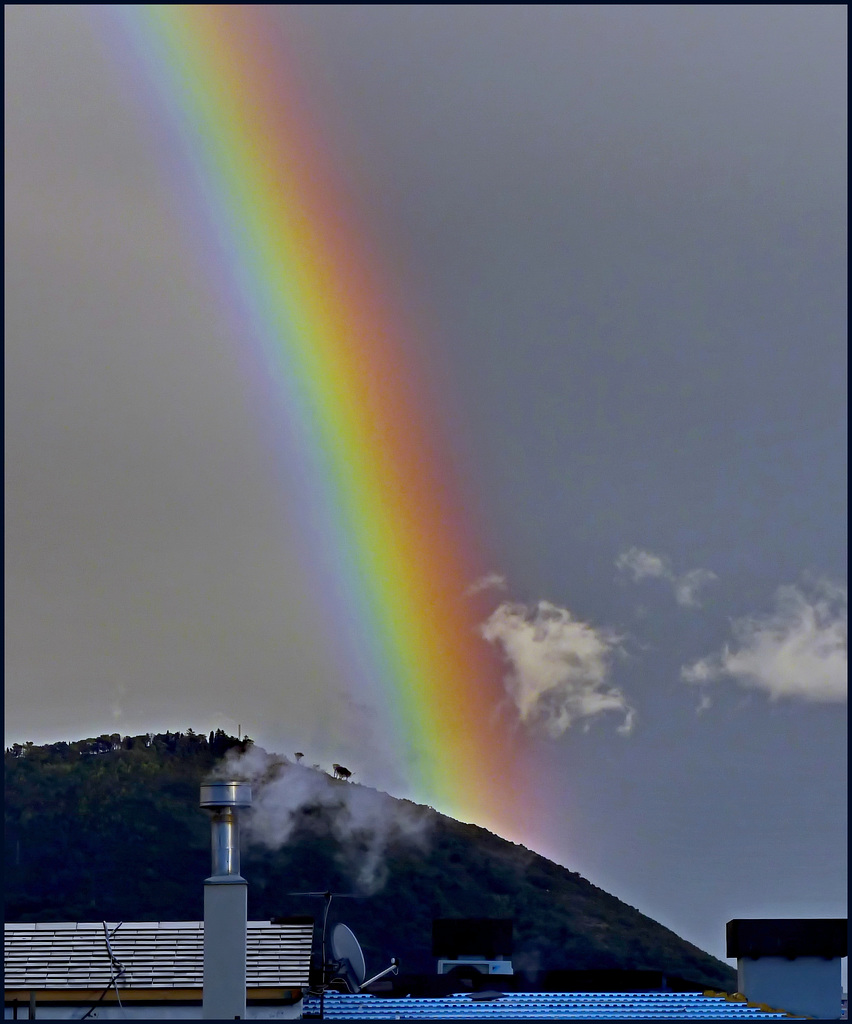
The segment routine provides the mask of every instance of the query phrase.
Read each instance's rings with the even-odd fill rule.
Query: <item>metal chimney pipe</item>
[[[238,807],[251,807],[251,789],[249,784],[236,782],[214,782],[201,785],[200,806],[211,814],[211,876],[240,876],[239,820]]]
[[[211,858],[212,874],[204,882],[204,926],[203,1019],[245,1019],[246,1009],[247,882],[240,874],[239,837],[239,807],[251,807],[251,787],[247,784],[234,781],[221,781],[201,785],[200,805],[211,815]]]

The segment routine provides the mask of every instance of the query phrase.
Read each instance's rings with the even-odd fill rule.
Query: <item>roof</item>
[[[474,995],[467,993],[436,999],[405,998],[393,999],[361,994],[353,995],[330,992],[325,996],[324,1019],[373,1020],[426,1020],[431,1019],[476,1020],[611,1019],[790,1020],[784,1012],[763,1009],[738,998],[694,993],[655,992],[647,993],[602,992],[579,993],[503,993],[497,998],[483,998],[485,992]],[[308,996],[303,1005],[303,1017],[319,1016],[319,999]]]
[[[6,924],[4,938],[5,988],[54,990],[104,989],[114,976],[107,950],[103,923],[60,923]],[[113,955],[126,969],[119,982],[119,989],[170,989],[203,988],[203,922],[107,922]],[[278,924],[253,920],[247,923],[247,988],[299,988],[307,986],[313,930],[312,923]]]
[[[783,957],[787,958],[806,957],[838,958],[847,956],[848,924],[846,919],[801,919],[735,919],[727,922],[726,928],[727,946],[727,956],[734,958]]]

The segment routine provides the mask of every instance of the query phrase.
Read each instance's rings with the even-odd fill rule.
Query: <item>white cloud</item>
[[[510,667],[505,683],[523,722],[541,727],[553,737],[561,735],[576,722],[613,710],[625,716],[618,732],[630,733],[636,714],[620,690],[607,684],[612,655],[618,649],[621,638],[604,629],[597,629],[574,618],[568,610],[541,600],[533,609],[522,604],[502,603],[481,627],[482,637],[501,647]]]
[[[631,547],[628,551],[622,553],[616,560],[616,567],[620,570],[631,572],[635,583],[644,578],[670,577],[671,571],[666,560],[650,552],[635,547]]]
[[[717,579],[717,575],[706,569],[696,568],[672,580],[677,603],[684,607],[696,607],[700,606],[697,596],[699,590],[707,584]]]
[[[493,571],[485,575],[478,580],[471,584],[465,592],[465,596],[472,596],[483,591],[493,589],[504,591],[507,589],[506,577]]]
[[[667,558],[636,547],[632,547],[617,557],[615,564],[620,571],[629,572],[635,583],[647,578],[657,578],[664,579],[672,585],[676,602],[683,607],[699,607],[698,591],[717,578],[716,574],[706,569],[696,568],[679,575],[674,572]]]
[[[733,643],[725,645],[722,651],[699,660],[681,669],[682,680],[695,684],[707,684],[729,677],[743,686],[764,691],[773,699],[785,697],[821,702],[844,702],[847,697],[847,587],[821,579],[812,585],[809,593],[795,585],[782,586],[776,590],[774,611],[766,615],[745,617],[732,623]]]
[[[712,702],[710,698],[707,694],[702,694],[700,700],[698,707],[696,709],[696,714],[701,714],[712,706]]]

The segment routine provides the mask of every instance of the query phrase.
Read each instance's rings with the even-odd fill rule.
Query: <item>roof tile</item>
[[[401,999],[334,993],[326,993],[324,1015],[326,1019],[373,1020],[426,1020],[587,1019],[693,1019],[782,1020],[791,1018],[780,1012],[768,1012],[743,1004],[694,993],[657,992],[653,993],[505,993],[491,1001],[462,994],[435,999],[407,998]],[[319,1016],[319,1000],[310,996],[304,1003],[304,1017]]]

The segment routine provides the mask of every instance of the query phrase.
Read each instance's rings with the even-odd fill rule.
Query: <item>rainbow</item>
[[[462,493],[441,451],[439,418],[419,382],[422,376],[400,342],[404,330],[381,294],[384,275],[368,259],[351,211],[345,209],[308,117],[300,112],[300,101],[275,5],[114,5],[109,13],[142,71],[143,85],[153,97],[156,121],[168,133],[197,199],[198,240],[207,248],[214,287],[228,309],[239,345],[251,344],[256,363],[264,368],[267,397],[279,409],[281,444],[288,447],[303,506],[302,527],[324,595],[347,622],[354,676],[376,687],[390,710],[390,731],[413,798],[528,845],[535,812],[528,751],[507,707],[500,663],[475,630],[483,609],[465,593],[486,568]]]

